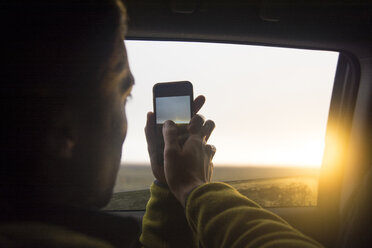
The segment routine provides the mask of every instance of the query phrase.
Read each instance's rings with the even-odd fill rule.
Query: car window
[[[235,187],[242,193],[266,207],[313,206],[317,205],[317,188],[318,176],[322,161],[325,139],[325,134],[332,90],[338,58],[338,52],[259,46],[212,43],[126,40],[130,68],[137,82],[132,91],[133,98],[127,103],[128,133],[123,148],[122,161],[111,202],[106,209],[144,209],[149,196],[149,187],[154,179],[151,172],[144,133],[146,113],[152,110],[152,86],[157,82],[180,81],[186,80],[193,83],[195,96],[202,94],[206,96],[207,101],[200,114],[215,121],[216,127],[209,141],[218,148],[214,160],[214,181],[223,181]]]

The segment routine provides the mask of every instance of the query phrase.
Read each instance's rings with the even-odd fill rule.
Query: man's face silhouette
[[[118,41],[113,58],[113,65],[110,69],[114,73],[108,73],[109,77],[99,90],[100,94],[100,99],[98,100],[97,109],[92,108],[91,110],[97,117],[98,125],[93,125],[93,129],[85,135],[93,136],[90,140],[88,136],[84,145],[88,148],[92,146],[93,150],[86,152],[92,156],[85,156],[90,162],[92,166],[91,170],[93,170],[91,175],[93,180],[90,184],[92,195],[96,195],[99,202],[98,205],[105,205],[110,199],[115,182],[121,159],[122,146],[126,136],[127,128],[127,121],[125,107],[127,99],[130,94],[134,80],[129,67],[125,47],[123,41]],[[89,120],[84,125],[90,126],[90,122],[95,120]]]
[[[103,83],[98,86],[94,89],[87,85],[87,90],[92,92],[91,96],[81,104],[76,105],[69,111],[74,113],[73,121],[69,120],[73,127],[73,138],[69,148],[64,157],[57,162],[64,168],[59,169],[59,173],[51,173],[60,188],[57,192],[62,192],[61,198],[60,202],[75,205],[82,205],[92,207],[101,207],[105,206],[111,197],[117,174],[120,164],[122,147],[127,131],[127,122],[125,110],[125,106],[127,98],[130,94],[134,80],[129,68],[124,44],[122,40],[118,38],[115,46],[114,53],[110,59],[109,64],[105,69]]]

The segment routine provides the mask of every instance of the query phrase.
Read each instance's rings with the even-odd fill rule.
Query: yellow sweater
[[[201,186],[193,190],[187,199],[185,211],[168,189],[155,185],[151,185],[151,197],[147,205],[143,221],[143,230],[140,240],[144,247],[205,247],[212,248],[275,247],[322,247],[320,244],[299,232],[278,216],[264,209],[241,194],[229,185],[222,183],[209,183]]]

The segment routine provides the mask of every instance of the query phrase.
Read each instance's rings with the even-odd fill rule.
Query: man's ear
[[[77,131],[78,123],[76,117],[73,110],[65,109],[52,118],[52,123],[50,129],[48,133],[47,151],[48,155],[56,159],[61,159],[63,160],[72,158],[76,147],[77,137]]]

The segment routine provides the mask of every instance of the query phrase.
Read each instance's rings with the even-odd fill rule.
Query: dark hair
[[[126,29],[125,22],[126,14],[123,4],[117,0],[92,1],[53,0],[55,1],[26,1],[23,5],[16,2],[2,3],[2,21],[7,27],[1,31],[4,52],[0,61],[1,79],[1,158],[0,185],[12,180],[19,175],[18,170],[26,170],[23,174],[27,174],[28,167],[31,173],[33,163],[37,163],[45,142],[44,134],[50,125],[52,116],[66,105],[81,101],[85,98],[89,98],[103,81],[112,56],[114,52],[114,44],[119,39],[123,40]]]

